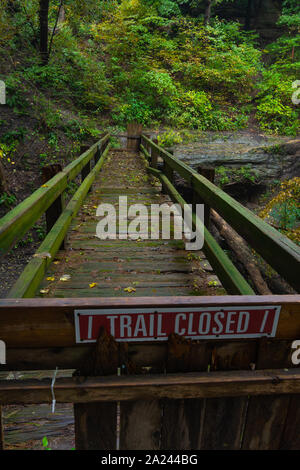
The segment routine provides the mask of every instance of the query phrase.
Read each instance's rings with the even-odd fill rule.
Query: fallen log
[[[221,235],[226,241],[229,247],[234,253],[246,270],[249,276],[252,281],[255,288],[259,294],[264,295],[268,295],[272,294],[272,293],[267,284],[263,278],[259,268],[257,265],[255,258],[247,244],[241,236],[225,222],[225,220],[221,217],[213,210],[211,210],[211,219],[217,228]]]

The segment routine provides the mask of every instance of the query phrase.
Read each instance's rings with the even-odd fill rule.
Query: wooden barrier
[[[146,449],[182,450],[197,449],[299,449],[299,434],[300,410],[297,406],[300,390],[300,372],[292,362],[293,341],[300,337],[300,296],[225,296],[221,297],[106,298],[70,299],[0,299],[0,336],[7,344],[7,366],[0,366],[0,370],[11,370],[70,368],[78,370],[73,378],[58,378],[53,389],[57,402],[72,402],[75,407],[76,449],[116,449],[117,437],[123,450]],[[97,342],[80,344],[76,342],[75,311],[108,311],[116,316],[131,310],[144,312],[150,309],[157,311],[162,308],[177,312],[181,309],[190,312],[198,308],[208,311],[215,308],[219,311],[250,310],[258,307],[271,309],[281,307],[275,337],[265,334],[258,338],[217,338],[192,340],[172,332],[164,341],[116,342],[109,332],[100,328]],[[49,380],[0,380],[0,405],[9,404],[50,403],[53,399]],[[121,418],[119,435],[117,431],[118,413]]]

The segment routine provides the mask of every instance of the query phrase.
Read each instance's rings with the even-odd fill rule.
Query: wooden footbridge
[[[74,403],[76,448],[105,450],[164,449],[180,450],[213,449],[300,449],[300,375],[297,349],[300,338],[300,295],[258,295],[209,232],[209,211],[213,209],[242,236],[257,253],[298,292],[300,284],[300,251],[298,246],[260,219],[204,177],[160,147],[146,135],[128,136],[127,149],[113,149],[108,133],[70,164],[46,181],[39,189],[0,220],[0,251],[3,256],[46,214],[47,235],[6,298],[0,301],[0,345],[6,348],[6,363],[0,358],[0,371],[53,370],[53,378],[41,380],[0,380],[0,404]],[[148,212],[140,217],[141,232],[134,238],[127,237],[127,230],[132,218],[122,224],[120,214],[131,204],[143,204],[147,209],[158,204],[185,206],[186,201],[173,182],[179,176],[185,181],[191,195],[193,226],[202,227],[205,242],[200,251],[185,251],[184,239],[155,239],[148,236],[151,229]],[[100,204],[114,206],[118,229],[116,238],[111,237],[109,222],[107,239],[96,237],[100,215],[97,211]],[[71,181],[78,182],[78,190],[67,201],[64,195]],[[196,204],[205,204],[205,227],[195,210]],[[72,377],[56,377],[56,371],[61,369],[74,371]],[[178,219],[175,213],[172,219],[173,236]]]

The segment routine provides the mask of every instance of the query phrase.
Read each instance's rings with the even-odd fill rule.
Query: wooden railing
[[[173,182],[174,172],[178,173],[186,182],[195,194],[194,200],[199,199],[208,207],[215,209],[224,220],[230,224],[271,267],[275,270],[298,292],[300,287],[300,247],[231,197],[207,179],[160,147],[143,134],[141,140],[141,149],[149,164],[148,171],[160,179],[165,190],[171,195],[172,199],[182,206],[186,203],[182,197],[175,188]],[[224,286],[230,294],[247,294],[254,293],[251,288],[242,277],[205,227],[205,241],[203,249]],[[157,170],[157,164],[159,156],[163,162],[163,170]]]
[[[91,160],[94,156],[96,162],[98,161],[110,137],[109,133],[71,163],[60,172],[48,181],[38,189],[30,196],[9,212],[0,220],[0,254],[3,255],[13,247],[28,231],[35,223],[46,211],[62,194],[66,189],[69,182],[73,180],[81,171],[85,176],[89,173]]]
[[[73,180],[81,171],[82,183],[64,209],[60,203],[61,212],[56,211],[53,219],[53,211],[51,212],[52,220],[52,227],[38,249],[35,255],[30,261],[7,296],[11,298],[33,297],[50,263],[63,242],[70,224],[80,207],[97,174],[100,170],[110,147],[109,140],[110,136],[106,135],[55,176],[38,189],[30,196],[17,206],[0,220],[0,251],[2,255],[17,243],[43,214],[51,211],[54,205],[57,209],[57,200],[61,198],[69,182]],[[91,170],[91,162],[94,157],[94,166]]]

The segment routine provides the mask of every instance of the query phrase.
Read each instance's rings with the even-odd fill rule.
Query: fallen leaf
[[[49,293],[49,289],[41,289],[40,292],[41,294],[45,294]]]
[[[64,275],[60,277],[60,281],[66,281],[70,280],[71,276],[67,274],[64,274]]]
[[[90,288],[95,288],[93,287],[97,286],[97,283],[95,282],[91,283],[89,285]]]
[[[49,276],[51,277],[47,277],[46,280],[49,281],[54,281],[55,279],[55,277],[53,276]]]
[[[136,292],[136,289],[132,287],[128,287],[123,289],[125,290],[123,291],[131,293],[133,292]]]
[[[52,258],[51,254],[47,252],[42,252],[44,253],[35,253],[33,256],[33,257],[38,258],[47,258],[51,259]]]

